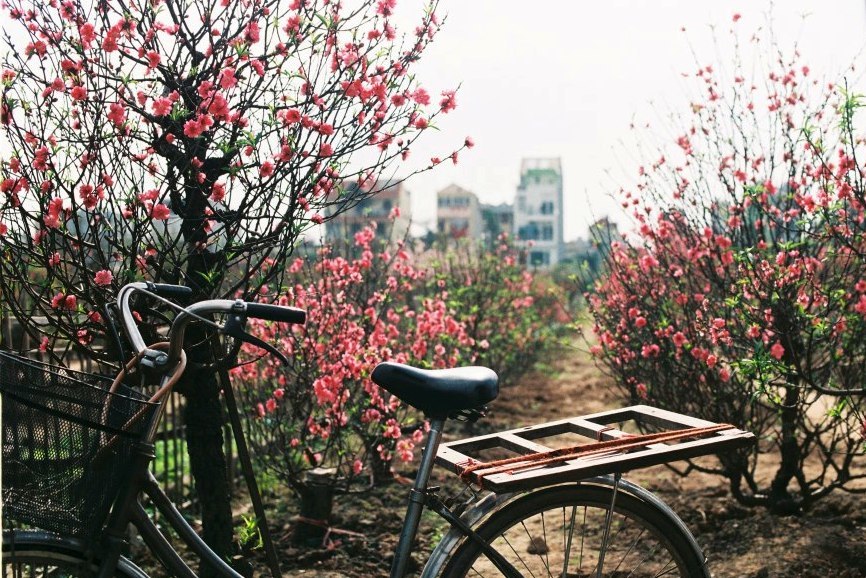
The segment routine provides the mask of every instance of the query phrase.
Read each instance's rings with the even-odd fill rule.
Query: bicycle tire
[[[607,512],[610,508],[613,491],[611,487],[582,485],[555,486],[524,495],[496,511],[476,529],[477,533],[524,576],[558,576],[570,578],[596,576]],[[610,578],[657,576],[678,576],[692,578],[709,578],[703,556],[693,537],[676,515],[630,494],[621,491],[617,493],[601,575]],[[467,538],[444,563],[443,577],[483,576],[487,577],[500,576],[501,572],[488,560],[477,543]]]
[[[99,566],[98,561],[88,560],[83,553],[78,541],[64,539],[47,533],[26,531],[4,534],[2,553],[0,564],[0,578],[40,578],[49,576],[59,578],[93,578],[98,574]],[[147,578],[147,574],[125,558],[121,558],[114,573],[114,578]]]

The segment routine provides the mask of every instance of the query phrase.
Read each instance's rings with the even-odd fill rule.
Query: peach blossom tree
[[[305,231],[379,191],[376,184],[432,168],[439,160],[411,162],[412,145],[435,119],[456,106],[455,92],[446,88],[437,96],[415,79],[413,68],[441,27],[435,0],[419,14],[416,29],[401,35],[393,23],[394,0],[363,0],[351,3],[305,0],[98,0],[8,0],[4,2],[8,51],[3,68],[0,119],[9,148],[0,163],[0,282],[5,307],[46,352],[57,355],[64,346],[86,351],[101,362],[117,363],[117,348],[94,347],[106,334],[105,307],[121,284],[138,279],[190,285],[196,300],[220,296],[257,296],[265,286],[280,286],[298,237]],[[230,515],[225,478],[217,379],[192,373],[180,389],[190,398],[186,417],[192,466],[203,506],[206,540],[223,555],[230,551]],[[192,333],[190,356],[204,362],[211,356],[206,334]],[[32,322],[37,315],[50,319],[48,327]],[[343,187],[350,178],[363,186]]]
[[[787,54],[755,34],[751,41],[773,59],[749,70],[737,58],[728,73],[705,64],[690,75],[698,94],[674,137],[639,170],[636,184],[619,192],[633,219],[634,231],[615,242],[606,257],[607,270],[588,297],[598,340],[592,351],[634,402],[647,402],[753,431],[760,440],[756,448],[721,456],[718,467],[692,463],[693,468],[727,476],[734,497],[747,504],[762,505],[779,512],[796,512],[836,489],[859,491],[849,483],[865,475],[851,464],[863,451],[863,369],[866,364],[866,283],[863,139],[856,134],[855,113],[863,101],[840,85],[819,80],[795,51]],[[769,481],[756,476],[757,464],[766,461],[774,473]]]

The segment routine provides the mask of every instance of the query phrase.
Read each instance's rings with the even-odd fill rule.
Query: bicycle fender
[[[15,544],[25,544],[45,548],[52,551],[83,557],[85,549],[82,541],[74,538],[64,538],[49,532],[37,530],[4,530],[3,535],[3,551],[13,548]],[[118,568],[128,575],[138,578],[150,578],[141,569],[125,557],[121,556],[118,561]]]
[[[502,507],[514,499],[525,494],[546,489],[552,486],[544,486],[526,492],[502,494],[498,495],[492,493],[483,497],[459,517],[472,528],[476,528],[479,523],[490,514]],[[451,528],[433,550],[421,574],[421,578],[434,578],[439,575],[447,562],[465,536],[459,529]],[[649,491],[631,482],[620,479],[618,491],[627,493],[664,511],[685,528],[684,524],[670,507]],[[576,490],[583,485],[601,485],[610,487],[614,486],[614,478],[610,476],[600,476],[575,483],[562,485],[573,485]],[[690,532],[686,528],[686,535],[692,536]],[[694,547],[699,548],[695,542]]]

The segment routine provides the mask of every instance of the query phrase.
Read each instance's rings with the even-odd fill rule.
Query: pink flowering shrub
[[[541,275],[531,273],[521,261],[519,252],[504,235],[491,250],[483,250],[469,244],[458,244],[456,248],[441,250],[432,257],[431,268],[433,272],[428,280],[428,291],[441,294],[445,298],[476,344],[476,363],[496,369],[502,385],[512,383],[524,373],[553,345],[570,320],[565,308],[559,288]]]
[[[424,432],[422,418],[368,379],[374,367],[384,359],[430,368],[444,368],[473,362],[475,344],[442,292],[422,292],[428,274],[414,265],[408,251],[402,247],[378,247],[371,227],[356,233],[351,257],[342,256],[332,247],[322,247],[314,258],[293,260],[289,268],[293,282],[277,298],[279,302],[307,310],[306,325],[290,327],[278,323],[256,322],[250,329],[265,340],[276,344],[292,361],[287,369],[271,358],[238,367],[232,373],[233,383],[242,393],[251,414],[248,427],[260,461],[301,494],[304,487],[304,472],[317,466],[337,469],[333,484],[345,488],[360,478],[377,482],[391,478],[390,465],[394,457],[407,462]]]
[[[620,193],[634,220],[635,232],[614,243],[606,258],[607,270],[588,297],[598,340],[592,352],[634,402],[645,402],[754,431],[761,441],[756,448],[720,457],[720,467],[699,467],[728,477],[733,495],[743,503],[763,505],[780,512],[794,512],[865,474],[851,467],[853,457],[863,454],[862,424],[863,368],[866,363],[866,265],[863,140],[855,134],[854,112],[862,101],[839,86],[818,80],[796,53],[786,57],[774,45],[768,53],[780,55],[754,76],[736,60],[730,77],[702,65],[691,77],[702,97],[693,103],[673,142],[639,170],[636,186]],[[770,481],[755,476],[757,462],[769,462],[776,470]],[[757,35],[752,41],[766,46]]]

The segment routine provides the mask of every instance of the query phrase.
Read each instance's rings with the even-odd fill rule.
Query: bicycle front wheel
[[[611,578],[674,577],[709,578],[700,549],[681,521],[671,512],[622,491],[617,492],[612,513],[613,489],[605,486],[573,485],[548,488],[522,496],[491,515],[476,531],[489,544],[522,576],[576,578],[601,576]],[[453,577],[474,576],[495,577],[503,575],[472,540],[466,539],[446,563],[442,576]]]
[[[24,531],[4,534],[0,578],[94,578],[99,570],[98,562],[87,560],[77,544],[45,533]],[[121,558],[113,574],[114,578],[147,578],[146,574],[128,560]]]

